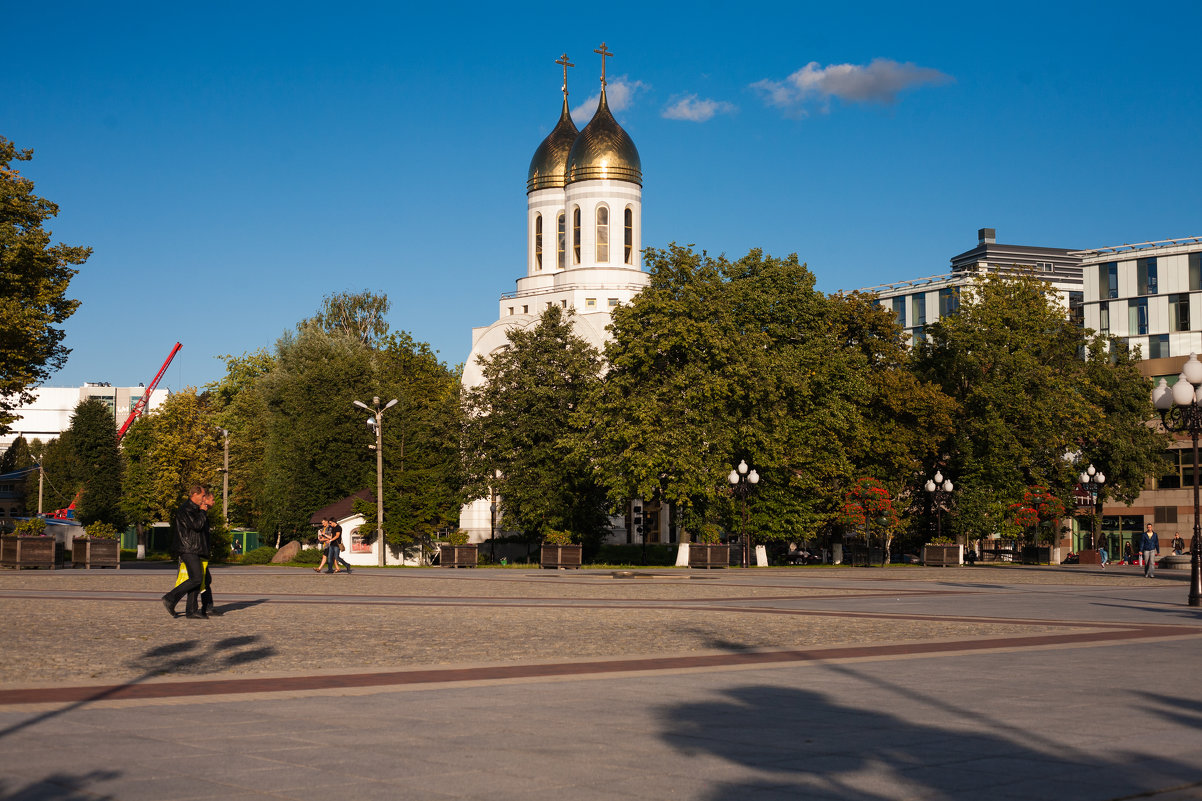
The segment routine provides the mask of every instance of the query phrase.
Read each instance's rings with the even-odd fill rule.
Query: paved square
[[[219,619],[169,619],[157,599],[172,581],[167,570],[0,572],[0,799],[699,799],[1185,799],[1202,798],[1202,693],[1195,678],[1202,663],[1202,611],[1186,606],[1188,574],[1163,574],[1150,582],[1131,569],[976,567],[971,568],[662,570],[625,578],[601,571],[474,570],[356,570],[352,576],[318,576],[304,569],[233,567],[214,570]]]

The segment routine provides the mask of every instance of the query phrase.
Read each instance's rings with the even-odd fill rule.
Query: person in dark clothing
[[[175,608],[180,598],[186,596],[185,617],[190,618],[208,617],[198,609],[199,591],[203,583],[205,570],[201,560],[208,560],[209,546],[207,526],[207,515],[201,507],[206,490],[197,484],[189,488],[189,497],[178,508],[174,517],[174,549],[188,577],[163,596],[162,603],[172,617],[176,616]]]
[[[341,551],[342,537],[342,527],[335,522],[332,518],[330,522],[328,551],[329,559],[329,567],[326,572],[343,572],[343,568],[349,575],[351,572],[351,567],[340,555]],[[337,567],[340,563],[343,567],[341,568]]]
[[[208,561],[203,561],[204,573],[203,584],[199,594],[201,616],[220,616],[222,613],[214,609],[211,574]],[[215,500],[214,494],[210,491],[205,493],[201,509],[206,513],[205,524],[205,536],[210,545],[210,550],[206,557],[211,557],[211,547],[212,543],[211,526],[207,513],[214,504]]]

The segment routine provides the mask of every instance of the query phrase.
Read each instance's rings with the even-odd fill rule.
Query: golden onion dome
[[[629,181],[641,185],[642,179],[641,162],[637,149],[630,137],[615,120],[609,109],[603,84],[599,105],[593,117],[576,138],[567,159],[567,183],[587,180],[604,179]]]
[[[565,92],[561,116],[552,132],[545,138],[536,151],[531,161],[528,174],[527,192],[548,188],[563,188],[566,182],[568,155],[579,132],[571,117]]]

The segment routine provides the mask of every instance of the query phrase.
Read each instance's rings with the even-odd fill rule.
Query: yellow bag
[[[177,579],[174,585],[176,588],[188,580],[189,576],[185,562],[179,561],[178,568]],[[202,576],[202,582],[200,590],[202,592],[207,589],[204,576],[207,576],[209,562],[205,560],[201,560]]]

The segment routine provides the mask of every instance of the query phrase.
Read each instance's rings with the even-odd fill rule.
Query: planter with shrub
[[[478,563],[478,545],[468,543],[468,533],[461,531],[455,531],[448,536],[448,544],[441,544],[439,550],[439,563],[442,567],[453,568],[463,567],[470,568],[476,567]]]
[[[540,552],[540,567],[548,569],[562,569],[567,568],[578,569],[582,566],[583,545],[573,544],[573,538],[570,532],[564,531],[549,530],[544,537]]]
[[[77,567],[82,565],[86,569],[106,567],[120,569],[120,544],[117,530],[110,524],[96,521],[85,528],[86,536],[74,538],[72,542],[72,564]]]
[[[18,569],[29,567],[42,567],[54,569],[56,565],[56,541],[54,537],[46,535],[46,522],[39,517],[18,523],[12,535],[0,537],[0,566],[11,567]]]

